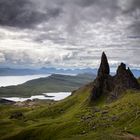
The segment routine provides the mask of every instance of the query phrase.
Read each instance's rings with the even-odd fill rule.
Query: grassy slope
[[[49,77],[32,80],[20,85],[16,86],[11,86],[3,88],[0,88],[0,95],[1,97],[6,96],[24,96],[28,96],[28,97],[32,95],[36,95],[47,92],[53,92],[72,91],[86,84],[87,83],[91,82],[96,77],[92,74],[80,74],[76,76],[73,76],[63,75],[54,74],[50,76]]]
[[[90,85],[80,89],[71,96],[64,100],[53,104],[47,104],[43,103],[36,107],[32,108],[25,108],[9,107],[5,106],[0,107],[1,114],[0,119],[0,135],[1,139],[10,140],[60,140],[94,140],[115,140],[124,139],[121,137],[124,133],[129,132],[140,137],[140,93],[135,91],[129,91],[123,95],[120,99],[112,103],[106,104],[104,100],[102,100],[99,102],[95,103],[95,106],[91,107],[87,105],[87,98],[89,95],[90,89]],[[19,110],[23,112],[25,116],[25,119],[17,120],[10,120],[8,115],[12,112]]]

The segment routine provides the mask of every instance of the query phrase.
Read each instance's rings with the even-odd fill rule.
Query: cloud
[[[33,2],[29,0],[9,0],[0,0],[0,24],[5,26],[11,26],[24,28],[28,28],[45,20],[46,21],[50,19],[50,18],[54,18],[58,16],[60,12],[61,11],[57,8],[49,9],[50,8],[43,10],[45,11],[39,11]]]
[[[120,1],[122,5],[119,6],[121,6],[123,11],[129,13],[130,11],[130,13],[135,11],[140,8],[140,1],[138,0],[124,0],[124,2],[122,2]]]
[[[119,62],[123,61],[130,64],[135,67],[139,65],[140,42],[138,38],[134,38],[134,36],[139,36],[140,30],[139,26],[140,22],[139,15],[139,0],[77,0],[19,0],[0,0],[0,47],[0,54],[1,52],[0,61],[1,64],[24,66],[47,66],[70,67],[97,67],[99,62],[102,51],[106,52],[110,59],[110,64],[115,67]]]
[[[140,35],[140,27],[139,29],[140,25],[140,1],[138,0],[125,0],[122,2],[123,1],[119,1],[121,2],[120,6],[122,9],[123,14],[127,15],[127,16],[131,17],[132,24],[128,27],[132,32],[134,35]]]
[[[72,27],[79,23],[82,20],[96,21],[100,20],[105,17],[108,18],[112,18],[115,16],[117,9],[118,11],[117,1],[109,0],[67,0],[69,1],[61,0],[51,0],[53,1],[47,0],[10,0],[12,1],[6,0],[1,0],[0,3],[0,18],[1,16],[0,23],[1,25],[5,25],[24,28],[29,28],[44,22],[49,22],[50,19],[59,17],[59,19],[65,22],[66,22],[68,28]],[[105,10],[100,10],[103,9]]]
[[[0,53],[0,63],[4,63],[5,61],[5,57],[3,53]]]

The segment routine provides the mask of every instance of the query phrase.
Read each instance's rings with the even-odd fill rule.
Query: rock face
[[[101,59],[101,63],[99,68],[97,77],[94,82],[92,90],[90,97],[90,102],[97,100],[100,96],[104,96],[107,95],[114,98],[117,98],[121,92],[122,92],[128,89],[140,89],[140,86],[137,80],[134,76],[130,69],[126,69],[126,65],[123,63],[121,63],[117,70],[117,72],[115,76],[111,76],[110,74],[110,70],[107,58],[104,52],[103,53]]]

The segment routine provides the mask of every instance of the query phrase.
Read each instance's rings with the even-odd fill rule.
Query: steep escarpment
[[[128,89],[140,89],[140,86],[137,80],[134,76],[130,69],[125,67],[127,66],[123,63],[121,63],[118,67],[117,72],[115,76],[111,76],[110,73],[110,69],[108,61],[105,53],[103,52],[101,59],[101,63],[99,68],[97,77],[94,82],[90,97],[90,102],[91,102],[98,99],[100,96],[104,95],[108,95],[108,97],[115,98],[116,98],[124,91]]]

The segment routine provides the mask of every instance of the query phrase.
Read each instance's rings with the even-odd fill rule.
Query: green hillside
[[[30,107],[2,106],[1,104],[0,109],[1,114],[0,119],[0,136],[1,140],[94,140],[126,140],[132,138],[138,138],[140,135],[140,91],[128,91],[121,95],[118,100],[110,103],[107,103],[105,99],[101,98],[96,102],[95,102],[93,106],[89,106],[87,101],[90,93],[91,88],[93,83],[92,83],[76,91],[69,97],[59,102],[54,103],[50,103],[40,102],[38,105]],[[15,112],[20,112],[24,115],[10,120],[10,116]]]
[[[78,88],[94,80],[95,79],[95,75],[93,74],[88,74],[84,73],[86,74],[80,74],[75,76],[63,75],[58,74],[54,74],[50,76],[45,78],[41,78],[29,81],[23,84],[16,86],[12,86],[4,87],[0,88],[0,97],[17,96],[22,97],[27,96],[25,97],[30,97],[32,95],[38,95],[43,93],[52,92],[70,92],[77,89]]]

